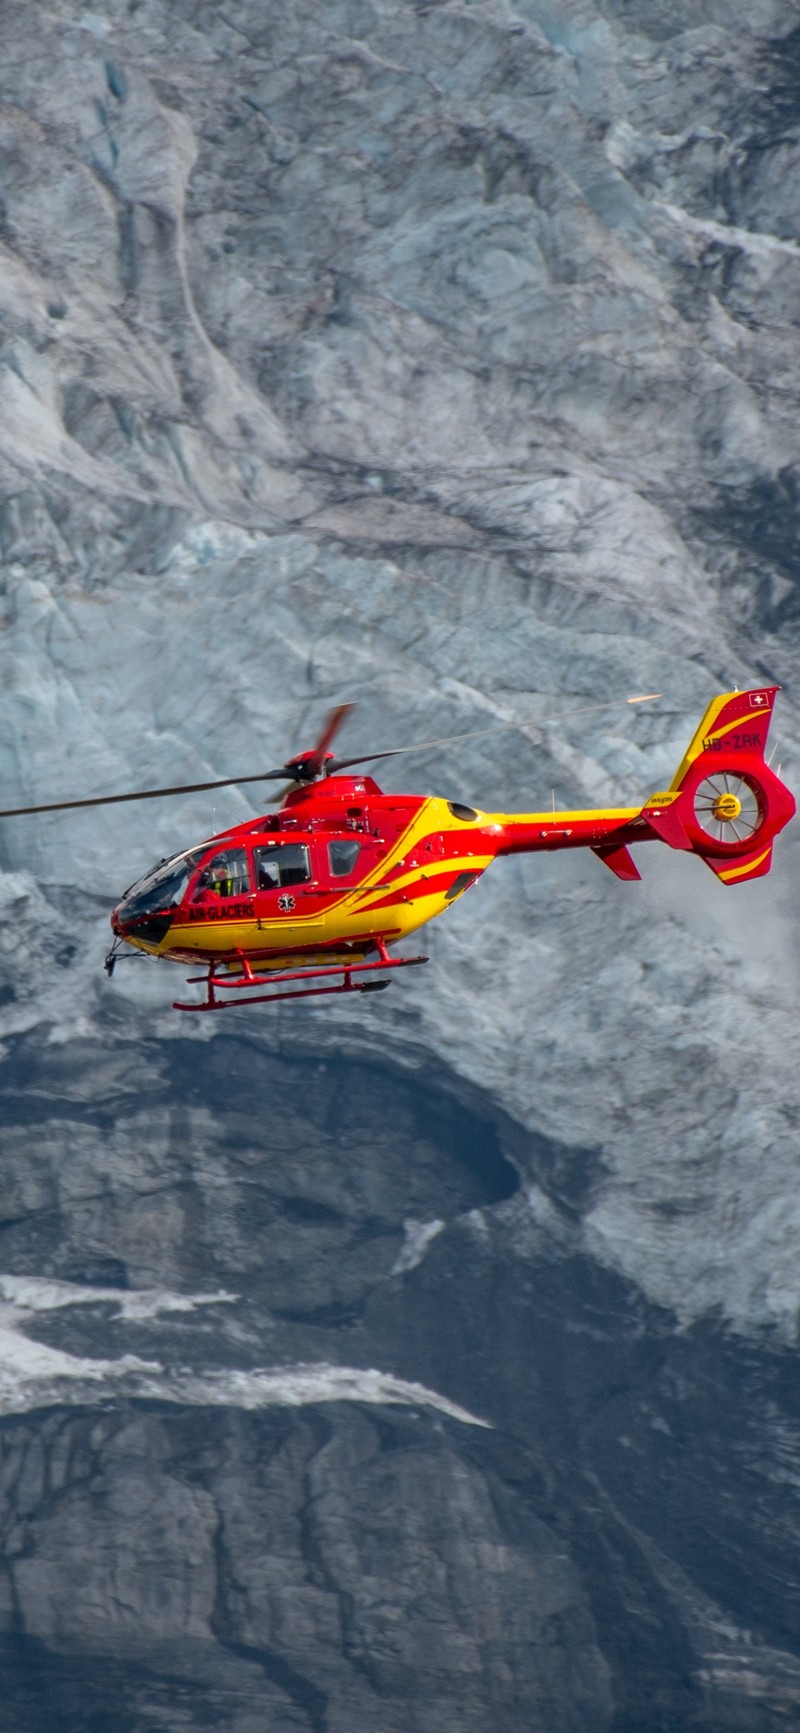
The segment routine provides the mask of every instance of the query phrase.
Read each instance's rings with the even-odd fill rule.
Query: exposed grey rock
[[[204,1066],[189,1070],[194,1043],[172,1044],[149,1070],[148,1133],[174,1120],[154,1205],[174,1226],[173,1268],[186,1280],[182,1312],[171,1292],[143,1289],[142,1240],[121,1230],[136,1213],[137,1169],[126,1073],[119,1063],[106,1102],[85,1099],[70,1132],[64,1203],[22,1210],[1,1231],[0,1262],[62,1274],[5,1276],[1,1287],[26,1417],[2,1422],[6,1645],[0,1656],[5,1696],[19,1722],[31,1669],[44,1669],[38,1726],[67,1711],[76,1675],[108,1716],[116,1665],[141,1725],[206,1727],[213,1702],[236,1728],[288,1699],[300,1727],[483,1724],[498,1695],[506,1725],[731,1728],[760,1733],[764,1714],[792,1712],[796,1682],[794,1373],[789,1350],[739,1349],[714,1327],[675,1334],[674,1319],[581,1254],[580,1217],[598,1184],[597,1155],[529,1140],[486,1100],[460,1105],[446,1079],[315,1058],[265,1059],[251,1077],[246,1112],[236,1067],[244,1048],[228,1035],[201,1046]],[[30,1150],[47,1120],[48,1063],[30,1036],[5,1063],[21,1087],[2,1119],[26,1108]],[[106,1165],[100,1215],[79,1178],[100,1131],[116,1157]],[[406,1199],[439,1230],[419,1244],[398,1215]],[[54,1069],[48,1084],[79,1097],[86,1072]],[[239,1097],[238,1119],[219,1109],[224,1074]],[[66,1579],[85,1558],[86,1594],[70,1597]],[[186,1279],[202,1266],[221,1287],[204,1295]],[[510,1156],[539,1176],[514,1193]],[[283,1123],[287,1155],[263,1127]],[[174,1101],[184,1094],[191,1107],[175,1126]]]
[[[333,1729],[416,1726],[425,1731],[446,1724],[457,1696],[462,1726],[480,1728],[494,1711],[511,1727],[581,1728],[588,1712],[607,1723],[610,1702],[605,1669],[575,1575],[555,1536],[459,1454],[457,1446],[416,1424],[409,1430],[334,1410],[331,1422],[313,1415],[298,1426],[230,1415],[206,1420],[200,1445],[194,1423],[172,1417],[82,1416],[28,1433],[17,1425],[5,1438],[6,1507],[17,1519],[4,1523],[15,1616],[28,1637],[43,1638],[53,1650],[117,1658],[190,1677],[197,1647],[211,1687],[225,1691],[228,1655],[241,1657],[233,1685],[245,1700],[245,1716],[273,1707],[264,1677],[302,1711],[286,1725]],[[73,1593],[75,1557],[87,1559],[79,1593]]]

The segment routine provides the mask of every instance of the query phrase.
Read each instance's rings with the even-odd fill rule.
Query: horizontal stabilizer
[[[618,878],[625,881],[641,880],[641,875],[626,845],[614,845],[604,846],[594,846],[592,851],[603,861]]]

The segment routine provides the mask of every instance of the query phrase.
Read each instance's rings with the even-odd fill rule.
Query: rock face
[[[168,969],[100,974],[110,902],[150,862],[255,810],[236,789],[217,799],[3,823],[0,862],[0,1404],[2,1733],[145,1733],[149,1729],[471,1730],[750,1733],[791,1723],[800,1703],[796,1586],[797,1075],[791,1039],[798,989],[789,834],[771,879],[727,893],[697,863],[648,849],[643,886],[621,886],[592,859],[499,865],[435,932],[431,968],[356,1006],[235,1013],[222,1030],[179,1023]],[[714,690],[791,679],[798,648],[798,30],[782,0],[691,7],[654,0],[297,4],[57,0],[46,11],[12,0],[0,16],[0,532],[4,674],[0,695],[2,804],[253,772],[311,741],[329,704],[356,698],[352,753],[519,720],[527,727],[385,766],[382,780],[499,808],[630,800],[663,783]],[[781,696],[778,755],[791,782],[797,716],[791,689]],[[650,711],[583,710],[634,690],[665,694]]]
[[[735,1343],[710,1322],[676,1335],[673,1319],[581,1251],[580,1211],[597,1161],[527,1135],[492,1103],[447,1074],[324,1058],[299,1039],[285,1057],[225,1032],[208,1043],[114,1043],[82,1053],[77,1041],[45,1050],[38,1032],[15,1042],[4,1063],[4,1197],[0,1292],[1,1673],[9,1728],[110,1729],[121,1689],[132,1728],[274,1725],[316,1729],[483,1727],[496,1714],[511,1728],[761,1728],[792,1713],[800,1689],[793,1565],[796,1548],[796,1379],[790,1350]],[[520,1186],[523,1165],[540,1177]]]
[[[130,1667],[133,1687],[129,1701],[147,1726],[146,1696],[157,1693],[170,1725],[180,1697],[209,1715],[209,1695],[222,1725],[292,1728],[417,1727],[432,1730],[448,1722],[456,1695],[463,1726],[479,1728],[496,1712],[511,1726],[581,1728],[589,1715],[610,1706],[606,1670],[575,1573],[552,1531],[446,1439],[415,1423],[385,1425],[382,1417],[334,1412],[293,1421],[231,1414],[204,1420],[199,1451],[196,1416],[105,1417],[81,1414],[33,1433],[21,1428],[7,1439],[22,1474],[33,1452],[47,1476],[56,1437],[70,1465],[49,1510],[38,1510],[10,1538],[15,1596],[24,1630],[59,1651],[96,1654]],[[76,1553],[89,1560],[79,1597],[72,1592]]]

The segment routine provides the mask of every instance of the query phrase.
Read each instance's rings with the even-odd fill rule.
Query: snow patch
[[[135,1322],[148,1320],[168,1311],[190,1312],[201,1306],[235,1303],[239,1296],[220,1291],[214,1294],[179,1295],[167,1290],[123,1290],[30,1276],[0,1275],[0,1301],[6,1302],[19,1314],[58,1310],[75,1305],[114,1304],[117,1308],[117,1318]]]
[[[112,1299],[125,1319],[139,1321],[167,1310],[190,1310],[199,1305],[229,1303],[237,1297],[229,1294],[182,1296],[156,1290],[125,1294],[113,1289],[96,1289],[44,1278],[2,1276],[0,1284],[0,1417],[58,1404],[96,1403],[120,1398],[163,1401],[191,1406],[232,1406],[252,1411],[271,1406],[295,1406],[342,1401],[427,1408],[466,1424],[485,1427],[489,1424],[435,1391],[378,1370],[338,1366],[325,1363],[244,1370],[210,1370],[197,1372],[125,1355],[113,1360],[96,1360],[72,1354],[28,1338],[21,1327],[32,1315]],[[443,1224],[425,1224],[437,1230]]]
[[[396,1275],[410,1271],[421,1263],[431,1243],[446,1226],[445,1221],[437,1218],[427,1222],[420,1222],[409,1217],[404,1223],[404,1243],[389,1274]]]
[[[690,233],[716,242],[724,246],[739,249],[755,256],[776,252],[800,260],[800,245],[795,241],[784,239],[762,231],[755,231],[711,219],[694,217],[684,209],[667,202],[654,200],[653,207]]]
[[[178,1374],[171,1380],[170,1387],[159,1391],[162,1399],[199,1405],[231,1405],[250,1410],[270,1406],[296,1406],[326,1402],[348,1401],[381,1405],[400,1405],[432,1409],[466,1424],[490,1429],[490,1423],[417,1382],[407,1381],[373,1368],[365,1369],[319,1363],[253,1371],[227,1371],[202,1375]]]

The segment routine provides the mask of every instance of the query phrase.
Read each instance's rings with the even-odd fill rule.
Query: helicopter
[[[329,748],[354,705],[341,704],[331,712],[316,746],[259,775],[10,809],[0,817],[91,807],[275,780],[289,781],[277,810],[246,820],[166,860],[128,887],[110,916],[114,939],[104,964],[110,976],[124,946],[153,957],[206,969],[188,982],[205,986],[205,999],[173,1002],[180,1012],[209,1012],[240,1004],[381,990],[391,984],[386,972],[427,963],[427,955],[394,955],[394,946],[458,901],[498,857],[586,847],[623,882],[641,878],[630,845],[655,840],[700,857],[724,886],[745,883],[770,871],[774,839],[796,812],[794,797],[763,757],[778,686],[727,692],[713,697],[669,785],[634,806],[576,810],[498,813],[442,798],[384,792],[361,765],[522,725],[514,724],[339,760]],[[648,702],[658,693],[626,698],[628,704]]]

